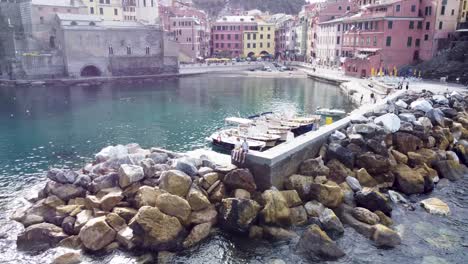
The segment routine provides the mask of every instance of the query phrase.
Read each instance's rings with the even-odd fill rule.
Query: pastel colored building
[[[83,0],[84,4],[88,7],[88,14],[94,16],[110,21],[124,21],[123,15],[122,0]]]
[[[362,2],[361,10],[358,14],[343,18],[344,33],[342,40],[342,56],[347,57],[344,65],[346,74],[358,77],[363,76],[368,76],[380,69],[389,73],[393,73],[402,66],[411,64],[418,61],[431,59],[440,49],[444,47],[452,37],[455,30],[458,6],[449,1],[441,0],[388,0],[372,2],[371,4]]]
[[[332,66],[333,65],[339,66],[342,62],[342,56],[343,28],[343,18],[338,18],[329,21],[318,24],[315,42],[314,56],[315,62],[319,64]]]
[[[206,24],[202,23],[198,18],[194,17],[171,17],[170,20],[171,24],[169,31],[173,33],[174,39],[179,45],[179,60],[182,62],[196,62],[197,59],[203,59],[209,55],[209,29]]]
[[[123,0],[122,3],[123,17],[124,21],[135,21],[136,19],[136,0]]]
[[[253,16],[224,16],[212,24],[211,29],[211,56],[228,57],[234,58],[243,56],[244,42],[244,32],[257,32],[257,22]],[[251,38],[253,39],[253,34]]]
[[[295,49],[296,35],[294,29],[293,31],[296,20],[292,17],[288,17],[287,19],[276,24],[275,41],[276,42],[275,47],[275,56],[280,59],[287,60],[287,59],[292,60],[295,54]]]
[[[458,22],[460,23],[464,23],[468,21],[468,0],[461,0],[460,2],[459,13],[459,17]]]
[[[243,38],[244,36],[244,42],[243,57],[251,57],[253,56],[258,57],[268,55],[274,56],[275,52],[275,25],[271,23],[258,22],[258,25],[244,31]]]

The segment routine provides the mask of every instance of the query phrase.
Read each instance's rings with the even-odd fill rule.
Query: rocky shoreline
[[[27,198],[32,203],[27,207],[19,208],[11,218],[23,224],[26,229],[17,237],[17,249],[25,251],[41,251],[58,246],[80,250],[84,253],[108,253],[117,248],[129,251],[159,252],[159,257],[196,245],[208,237],[215,228],[242,234],[253,239],[280,240],[292,241],[297,253],[313,260],[326,259],[338,259],[346,254],[335,242],[344,233],[344,224],[352,227],[359,233],[373,241],[376,247],[389,248],[398,246],[402,241],[400,234],[392,229],[393,223],[391,217],[392,207],[401,202],[410,211],[415,207],[405,196],[430,192],[442,181],[456,181],[467,174],[468,120],[468,98],[456,93],[444,96],[423,93],[405,95],[398,100],[363,116],[355,116],[348,127],[331,135],[327,143],[323,145],[318,156],[303,161],[297,173],[288,177],[284,184],[284,190],[259,190],[254,182],[255,177],[248,170],[231,166],[221,166],[203,156],[195,158],[157,148],[143,149],[137,144],[110,146],[96,154],[94,162],[77,171],[58,169],[48,170],[48,183],[36,196]],[[422,201],[421,205],[431,214],[450,215],[450,208],[436,197]],[[57,257],[53,263],[79,263],[82,252],[75,251]],[[143,261],[154,262],[151,253]],[[295,226],[305,226],[305,231],[298,232]]]

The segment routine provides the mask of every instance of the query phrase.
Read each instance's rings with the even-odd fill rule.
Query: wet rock
[[[285,191],[280,191],[281,194],[285,200],[289,208],[294,207],[301,205],[302,205],[302,201],[298,194],[296,190],[287,190]]]
[[[380,155],[371,152],[367,152],[358,156],[357,159],[356,163],[357,167],[364,168],[366,169],[366,171],[373,175],[388,172],[390,169],[390,163],[388,159]]]
[[[375,127],[374,125],[366,124],[357,124],[353,126],[353,132],[366,135],[369,134],[371,134],[375,132]]]
[[[365,208],[359,207],[355,207],[357,208],[353,208],[352,215],[358,220],[362,222],[366,223],[370,225],[374,225],[378,223],[379,223],[380,219],[378,215],[372,212]]]
[[[369,119],[364,116],[359,114],[354,115],[350,116],[351,123],[354,124],[363,124],[368,123]]]
[[[109,226],[105,220],[105,217],[100,217],[89,220],[83,227],[80,231],[79,236],[85,247],[90,250],[95,251],[101,250],[114,241],[116,235],[116,231]]]
[[[442,161],[438,161],[434,162],[434,167],[437,171],[439,175],[450,180],[451,181],[456,181],[462,179],[467,172],[467,168],[463,165],[460,164],[456,161],[452,160],[440,160]]]
[[[428,117],[431,121],[434,126],[440,126],[444,127],[445,125],[443,112],[439,109],[431,109],[426,113],[426,117]]]
[[[103,196],[100,200],[100,208],[105,211],[110,211],[118,204],[122,201],[124,197],[123,196],[121,191],[113,191]]]
[[[379,224],[378,224],[374,226],[374,232],[372,236],[372,240],[380,247],[389,247],[391,248],[401,244],[401,238],[398,233],[387,227],[383,225]]]
[[[144,248],[161,251],[174,249],[181,238],[184,232],[183,226],[182,226],[177,218],[165,214],[155,207],[143,206],[129,223],[129,227],[133,229],[133,233],[138,237],[142,237],[141,246]]]
[[[433,128],[432,122],[429,118],[424,116],[425,117],[422,117],[418,118],[418,121],[421,125],[425,131],[427,131]]]
[[[263,228],[260,226],[252,225],[249,229],[249,238],[254,239],[262,239],[263,237]]]
[[[84,210],[77,214],[76,219],[74,226],[74,232],[77,233],[81,230],[81,229],[87,222],[93,218],[93,212],[90,210]]]
[[[382,125],[386,131],[388,131],[392,133],[397,132],[400,128],[401,123],[400,118],[396,115],[392,113],[388,113],[388,114],[383,115],[374,119],[374,123],[380,125]]]
[[[77,233],[74,228],[75,224],[76,218],[70,216],[66,216],[63,221],[61,226],[64,232],[69,235],[76,235]]]
[[[201,241],[209,236],[211,228],[211,223],[204,223],[194,226],[193,228],[185,240],[184,239],[183,246],[184,248],[188,248],[193,246],[197,244]]]
[[[60,241],[68,237],[61,228],[49,223],[40,223],[38,224],[32,225],[26,228],[23,232],[18,235],[16,243],[18,250],[29,251],[37,251],[44,250],[55,247]]]
[[[350,226],[365,237],[370,239],[374,231],[372,225],[367,224],[358,220],[352,215],[353,209],[354,208],[350,206],[345,204],[342,204],[336,211],[341,221],[345,224]]]
[[[216,182],[218,183],[213,184],[213,185],[208,191],[209,196],[209,200],[214,203],[216,203],[220,202],[226,197],[226,193],[227,193],[225,185],[220,181]]]
[[[161,175],[159,187],[164,190],[172,194],[177,195],[181,197],[186,197],[192,183],[191,177],[183,172],[176,170],[171,170],[165,172]]]
[[[361,147],[365,146],[366,143],[365,142],[364,137],[360,134],[351,134],[348,136],[351,144],[354,144]],[[348,149],[350,148],[348,147],[347,147]]]
[[[202,177],[208,174],[209,173],[211,173],[215,171],[211,168],[207,167],[201,167],[198,171],[198,175]]]
[[[327,154],[327,158],[330,159],[336,159],[342,163],[349,168],[353,168],[354,167],[355,159],[355,154],[349,150],[345,148],[339,144],[335,143],[331,143],[329,146]]]
[[[422,201],[420,202],[421,206],[425,208],[428,213],[438,215],[446,216],[450,214],[450,209],[446,203],[437,198],[430,198]]]
[[[338,207],[343,201],[344,197],[344,195],[340,187],[335,183],[331,181],[329,181],[325,184],[319,184],[319,190],[316,199],[321,203],[327,207],[332,208]]]
[[[449,101],[445,96],[441,95],[434,95],[432,98],[432,99],[436,104],[443,105],[448,105],[449,103]]]
[[[394,142],[397,148],[397,150],[404,154],[406,154],[409,152],[414,152],[419,149],[423,147],[423,143],[422,140],[415,136],[411,134],[402,132],[398,132],[394,133]]]
[[[163,164],[167,162],[169,157],[167,153],[163,153],[153,152],[152,153],[148,155],[148,159],[149,158],[153,160],[155,164]]]
[[[329,137],[329,140],[332,142],[338,142],[344,140],[346,137],[347,136],[343,133],[337,130],[336,131],[332,133]]]
[[[379,218],[380,223],[388,227],[389,227],[393,225],[393,220],[382,212],[382,211],[379,210],[374,212]]]
[[[310,201],[306,203],[304,207],[307,213],[310,217],[319,217],[325,209],[325,206],[317,201]]]
[[[167,215],[177,217],[182,224],[187,222],[191,212],[191,208],[188,202],[184,199],[176,195],[174,195],[167,193],[165,193],[158,196],[156,200],[156,207],[162,212]]]
[[[53,259],[52,264],[76,264],[81,263],[81,254],[78,252],[68,252],[55,257],[54,260]]]
[[[243,189],[236,189],[234,192],[234,198],[249,199],[251,199],[251,194],[247,191]]]
[[[378,183],[367,171],[365,168],[362,168],[356,171],[356,177],[360,184],[365,187],[375,187]]]
[[[310,225],[307,229],[303,234],[300,239],[297,245],[297,252],[300,254],[306,255],[308,258],[316,260],[319,258],[329,259],[333,260],[344,256],[345,254],[327,234],[323,231],[316,225]]]
[[[214,206],[213,205],[209,206],[209,207],[199,211],[193,211],[190,216],[189,221],[191,224],[195,224],[210,223],[213,225],[216,223],[218,214]]]
[[[74,183],[78,175],[77,173],[71,170],[63,170],[55,168],[52,169],[47,172],[47,177],[51,180],[59,183],[66,184],[70,184]]]
[[[203,176],[203,177],[201,180],[201,186],[206,190],[207,190],[215,183],[220,179],[220,177],[219,173],[215,172],[211,172]]]
[[[221,206],[219,212],[219,219],[222,227],[228,230],[238,232],[247,232],[250,226],[256,218],[259,211],[261,207],[258,203],[252,200],[231,198],[227,198],[222,200]]]
[[[443,112],[444,116],[445,116],[449,118],[455,118],[458,114],[458,113],[455,109],[447,107],[441,107],[443,108],[438,108]]]
[[[209,200],[205,194],[197,188],[196,187],[192,187],[189,192],[187,196],[187,200],[192,210],[197,211],[202,210],[206,208],[211,205]]]
[[[355,198],[356,202],[359,207],[363,207],[371,211],[374,211],[379,210],[383,212],[388,215],[391,213],[392,209],[387,198],[384,195],[377,191],[369,188],[365,188],[361,191],[355,194]]]
[[[176,165],[176,169],[183,172],[188,175],[192,177],[197,175],[198,171],[196,167],[196,166],[184,159],[178,159]]]
[[[317,157],[319,158],[305,160],[301,165],[299,169],[299,174],[307,176],[328,176],[330,172],[329,168],[325,166],[321,156]]]
[[[424,185],[425,183],[424,178],[419,172],[412,169],[406,165],[402,164],[398,164],[395,169],[394,167],[394,172],[396,176],[396,181],[399,190],[406,194],[416,194],[424,192]]]
[[[341,222],[333,211],[327,208],[319,215],[319,220],[321,227],[330,237],[335,238],[339,237],[343,232],[344,234],[344,228]]]
[[[262,194],[262,198],[265,203],[264,207],[260,213],[262,221],[267,224],[290,225],[290,211],[287,203],[282,194],[277,190],[267,190]]]
[[[386,157],[387,155],[388,157],[388,150],[383,141],[381,141],[373,139],[369,139],[366,143],[368,149],[375,153]]]
[[[134,248],[135,246],[134,242],[135,238],[133,233],[133,229],[127,226],[123,226],[117,233],[116,235],[116,239],[119,244],[120,245],[126,249],[129,250]]]
[[[286,189],[289,190],[296,190],[300,197],[304,200],[308,200],[309,198],[310,193],[312,184],[314,184],[314,180],[313,177],[305,176],[294,174],[287,178],[284,184]]]
[[[305,206],[298,206],[296,207],[290,208],[290,220],[291,224],[297,226],[304,225],[306,224],[308,220],[307,213],[304,207]]]
[[[270,240],[277,241],[286,241],[294,239],[295,238],[299,236],[293,231],[288,230],[278,227],[268,226],[264,226],[263,229],[263,237]]]
[[[356,192],[361,190],[362,188],[362,187],[357,179],[353,177],[349,176],[347,178],[346,176],[346,181],[349,186],[352,190],[352,191]]]
[[[409,105],[402,100],[397,100],[399,101],[395,102],[395,105],[401,108],[406,109],[408,106]]]
[[[78,236],[76,235],[72,235],[74,236],[70,236],[60,241],[57,246],[60,247],[75,249],[81,249],[82,247],[82,243]]]
[[[225,175],[224,181],[223,181],[227,188],[232,189],[230,190],[240,189],[244,189],[252,193],[257,189],[253,175],[251,174],[249,170],[245,169],[237,169]]]
[[[156,163],[150,158],[146,158],[148,159],[145,159],[140,162],[140,166],[143,168],[144,176],[147,178],[151,178],[156,176]]]
[[[142,167],[135,165],[122,164],[120,167],[119,172],[119,183],[120,187],[124,188],[127,187],[133,183],[137,182],[143,179],[144,177],[144,172]]]

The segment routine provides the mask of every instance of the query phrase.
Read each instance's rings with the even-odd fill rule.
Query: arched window
[[[109,55],[113,55],[114,54],[113,49],[112,45],[111,47],[110,45],[108,49],[109,49]]]
[[[129,46],[127,46],[127,55],[131,55],[132,54],[131,47]]]
[[[146,47],[146,55],[150,55],[150,47]]]

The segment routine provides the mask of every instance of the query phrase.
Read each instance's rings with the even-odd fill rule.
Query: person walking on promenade
[[[360,100],[360,105],[362,105],[362,100],[363,102],[364,95],[362,93]]]
[[[409,81],[407,81],[406,85],[406,89],[408,92],[409,88]]]

